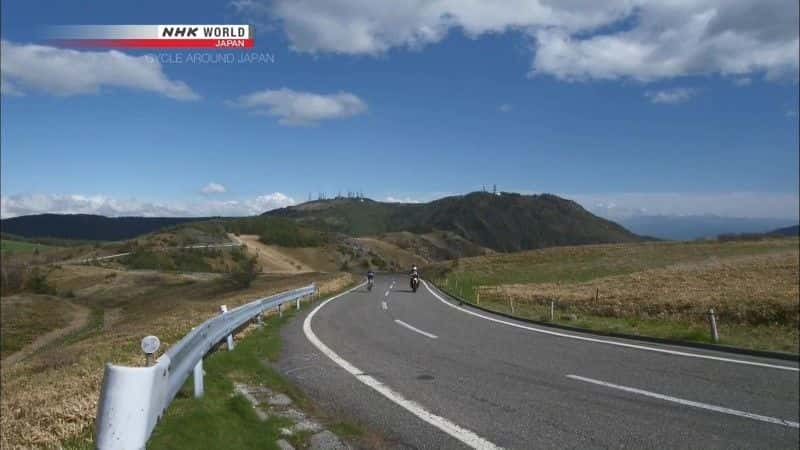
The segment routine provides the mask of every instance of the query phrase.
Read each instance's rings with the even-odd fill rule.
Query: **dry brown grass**
[[[10,364],[8,358],[31,344],[37,339],[46,334],[67,326],[78,308],[70,302],[55,296],[30,294],[20,294],[4,298],[0,304],[0,334],[2,341],[2,347],[0,353],[4,365]]]
[[[98,268],[65,266],[53,272],[51,283],[60,286],[70,286],[76,290],[76,300],[95,311],[88,326],[79,332],[43,349],[12,367],[2,369],[2,398],[0,402],[0,447],[4,449],[58,446],[64,439],[87,434],[93,425],[104,366],[107,362],[130,365],[142,365],[143,359],[138,348],[140,338],[151,333],[162,339],[162,349],[166,349],[195,325],[218,313],[218,305],[223,304],[234,307],[256,298],[317,281],[323,295],[336,290],[354,281],[349,274],[307,274],[288,276],[261,276],[246,290],[233,291],[214,280],[193,281],[177,275],[127,273]],[[110,321],[104,321],[106,310],[113,316]]]
[[[505,284],[497,286],[483,286],[476,288],[483,299],[499,299],[510,298],[523,302],[548,302],[556,299],[560,305],[595,315],[611,317],[667,317],[685,320],[704,320],[704,313],[714,307],[722,320],[755,325],[798,325],[798,278],[800,274],[798,255],[795,251],[764,255],[735,257],[702,262],[674,264],[664,268],[644,270],[630,274],[597,278],[586,282],[565,284],[554,283]]]

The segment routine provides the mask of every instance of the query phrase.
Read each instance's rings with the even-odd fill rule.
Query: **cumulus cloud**
[[[664,215],[668,216],[691,215],[714,215],[724,217],[763,218],[783,218],[797,220],[800,215],[800,198],[796,193],[746,192],[708,193],[694,193],[663,192],[659,193],[618,193],[596,194],[559,194],[576,201],[595,214],[616,220],[643,215]]]
[[[126,88],[156,93],[177,100],[194,100],[200,98],[186,83],[170,79],[164,74],[161,64],[156,60],[144,56],[136,57],[117,51],[80,51],[33,44],[17,44],[3,39],[0,43],[2,63],[0,67],[3,94],[19,95],[26,92],[38,92],[61,96],[98,93],[104,88]]]
[[[709,0],[687,1],[639,0],[509,0],[501,2],[490,0],[416,0],[400,2],[388,0],[247,0],[234,2],[235,9],[247,18],[267,20],[282,27],[293,50],[310,53],[381,54],[392,48],[416,48],[441,41],[453,29],[459,30],[471,37],[516,30],[532,38],[535,55],[531,67],[531,75],[547,75],[566,80],[611,79],[633,79],[643,81],[699,74],[722,74],[738,78],[751,74],[764,74],[769,78],[787,76],[798,77],[798,4],[796,0]]]
[[[201,190],[202,193],[206,194],[225,193],[227,190],[225,186],[221,184],[212,181],[203,187]]]
[[[673,88],[669,89],[652,91],[648,91],[644,94],[652,103],[659,104],[675,104],[684,103],[697,94],[698,90],[690,88]]]
[[[205,199],[182,202],[151,202],[132,199],[118,199],[103,195],[55,194],[24,194],[0,197],[0,217],[5,218],[34,214],[50,213],[67,214],[97,214],[111,217],[128,216],[164,217],[245,216],[259,214],[266,211],[295,204],[295,199],[280,192],[275,192],[241,200],[217,200]]]
[[[308,92],[296,91],[286,88],[276,90],[264,90],[250,93],[228,103],[232,106],[240,107],[259,113],[263,113],[278,118],[278,122],[283,125],[292,126],[313,125],[323,120],[338,119],[353,116],[364,112],[367,108],[367,104],[354,94],[346,92],[341,92],[334,94],[320,94]]]

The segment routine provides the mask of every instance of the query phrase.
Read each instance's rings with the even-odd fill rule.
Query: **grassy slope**
[[[68,324],[72,310],[66,300],[56,297],[41,295],[20,295],[2,299],[0,303],[0,357],[6,357],[33,342],[36,338],[56,329],[64,327]]]
[[[709,340],[705,312],[712,306],[719,312],[722,343],[748,347],[797,352],[798,342],[798,263],[798,240],[789,238],[757,241],[653,243],[556,248],[537,251],[464,259],[454,263],[439,263],[427,268],[426,275],[444,285],[445,289],[474,302],[480,293],[480,305],[511,313],[513,299],[513,314],[532,318],[549,320],[550,301],[555,300],[557,322],[604,330],[703,341]]]
[[[50,271],[47,282],[59,291],[66,290],[74,291],[75,297],[71,301],[91,309],[92,315],[84,328],[49,345],[14,366],[3,368],[0,401],[0,448],[56,446],[61,442],[76,446],[90,439],[104,365],[108,362],[136,366],[143,362],[138,348],[141,337],[152,333],[162,339],[162,349],[168,347],[198,323],[217,313],[220,303],[233,307],[255,298],[306,284],[312,281],[322,282],[323,291],[341,288],[340,276],[336,274],[307,274],[295,276],[261,276],[247,289],[236,289],[217,280],[170,274],[128,272],[87,266],[63,266]],[[6,330],[4,325],[4,332],[27,333],[29,325],[20,324],[21,329]]]

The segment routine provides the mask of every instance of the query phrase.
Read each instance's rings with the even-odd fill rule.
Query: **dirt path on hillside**
[[[314,272],[314,269],[298,260],[282,252],[274,246],[270,246],[260,243],[258,235],[243,235],[237,236],[229,234],[230,238],[235,241],[244,244],[250,253],[256,256],[259,264],[262,268],[262,272],[269,273],[287,273],[291,274],[295,273]]]
[[[54,341],[76,332],[87,324],[91,310],[83,306],[71,303],[73,308],[72,315],[69,324],[65,327],[53,330],[36,338],[35,340],[20,350],[10,355],[1,361],[0,364],[5,370],[18,362],[26,358],[41,348]]]

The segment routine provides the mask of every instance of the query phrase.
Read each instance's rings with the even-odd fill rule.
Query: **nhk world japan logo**
[[[48,31],[48,37],[64,46],[71,47],[149,49],[248,49],[254,47],[254,34],[252,25],[174,24],[164,25],[80,25],[51,27]]]

